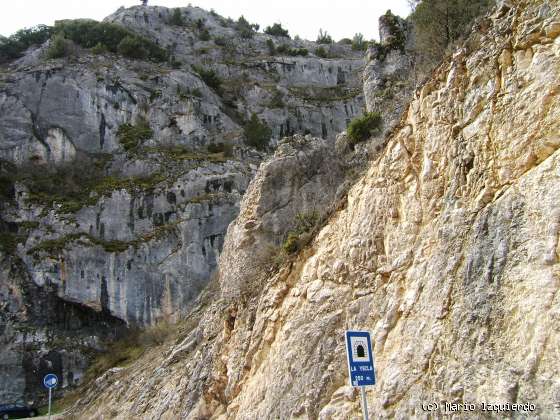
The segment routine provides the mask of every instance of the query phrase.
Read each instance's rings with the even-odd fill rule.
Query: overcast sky
[[[222,16],[236,19],[242,14],[252,23],[258,23],[262,28],[276,22],[281,22],[289,31],[292,36],[297,35],[314,41],[320,28],[327,31],[336,40],[346,37],[350,37],[357,32],[363,33],[367,39],[378,38],[377,25],[378,17],[389,9],[394,13],[404,17],[408,14],[407,0],[243,0],[198,0],[189,2],[194,6],[198,6],[208,10],[213,9]],[[129,0],[21,0],[11,1],[3,0],[0,18],[0,34],[7,36],[22,28],[42,23],[52,25],[55,20],[73,18],[89,18],[101,20],[122,5],[126,7],[139,4],[139,1]],[[188,5],[189,1],[173,0],[150,0],[148,4],[170,7],[179,7]]]

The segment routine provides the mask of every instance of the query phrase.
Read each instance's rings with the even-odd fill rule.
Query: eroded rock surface
[[[2,320],[1,341],[7,344],[0,357],[3,370],[11,373],[0,380],[1,399],[35,398],[43,359],[47,357],[64,385],[76,383],[83,375],[91,350],[100,350],[103,340],[117,335],[115,327],[142,326],[183,317],[216,270],[227,227],[239,213],[240,200],[266,153],[245,147],[243,126],[254,113],[271,128],[270,152],[283,136],[310,134],[331,142],[350,120],[363,112],[364,99],[361,85],[364,57],[346,45],[327,46],[330,59],[316,56],[316,43],[255,33],[252,39],[243,39],[232,22],[196,7],[180,8],[185,23],[181,26],[170,24],[172,10],[161,7],[124,7],[106,19],[146,36],[171,53],[171,63],[130,60],[116,54],[97,54],[78,48],[72,57],[54,60],[45,59],[48,44],[28,50],[24,57],[3,68],[0,77],[0,175],[18,171],[42,172],[49,183],[61,182],[46,167],[67,167],[91,160],[102,167],[103,179],[79,199],[36,195],[24,180],[5,187],[7,199],[0,204],[1,261],[0,266],[0,305],[11,308]],[[119,128],[142,121],[150,127],[150,135],[131,148],[119,140]],[[43,315],[55,308],[73,308],[65,320],[43,323],[40,316],[27,316],[35,305]],[[222,90],[206,84],[200,70],[214,70],[222,82]],[[314,201],[309,196],[306,206],[325,204],[332,193]],[[308,55],[292,57],[285,51],[307,48]],[[201,21],[211,37],[205,41],[197,27]],[[267,41],[284,51],[272,55]],[[316,157],[310,172],[319,170],[321,159]],[[17,373],[18,383],[14,386],[9,378]],[[67,328],[68,324],[93,327]]]
[[[261,272],[262,287],[241,298],[216,300],[201,306],[195,315],[206,320],[158,358],[147,357],[90,389],[76,408],[82,417],[96,418],[108,413],[115,418],[134,416],[149,418],[308,418],[337,419],[359,417],[359,397],[347,384],[343,332],[348,328],[372,330],[379,383],[368,391],[371,415],[384,418],[430,418],[422,409],[421,402],[534,403],[537,411],[514,416],[559,417],[560,411],[558,264],[558,210],[560,175],[560,109],[557,104],[560,69],[560,6],[541,1],[518,1],[503,6],[472,34],[465,47],[435,71],[433,78],[417,93],[381,155],[349,192],[346,206],[334,213],[310,246],[276,273]],[[237,226],[250,222],[263,192],[254,183],[245,197]],[[220,260],[221,271],[236,263],[235,252]],[[456,413],[456,418],[472,418],[469,413]],[[253,243],[237,245],[249,251]],[[231,228],[226,243],[237,233]],[[243,282],[226,286],[243,288]]]

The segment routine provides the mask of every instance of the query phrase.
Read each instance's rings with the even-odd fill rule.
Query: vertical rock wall
[[[147,358],[90,389],[76,408],[83,416],[96,417],[109,412],[118,419],[130,416],[172,418],[351,418],[359,415],[359,396],[347,383],[343,333],[345,329],[368,329],[373,333],[378,383],[368,391],[371,414],[383,418],[425,418],[446,416],[444,403],[474,403],[477,411],[454,413],[456,418],[499,417],[503,413],[484,411],[482,404],[529,404],[509,416],[553,418],[560,416],[558,302],[558,233],[557,208],[560,177],[560,109],[557,105],[560,68],[560,8],[547,2],[521,0],[502,7],[483,22],[453,59],[443,64],[415,97],[381,154],[349,192],[345,208],[341,206],[307,249],[276,273],[262,271],[260,288],[242,298],[215,300],[200,306],[199,316],[207,321],[183,335],[183,342],[169,347],[164,356]],[[237,227],[253,221],[260,200],[273,186],[258,175],[241,205],[245,209],[236,223]],[[244,258],[243,250],[252,248],[250,240],[220,260],[222,270]],[[439,402],[439,411],[429,413],[422,403]],[[232,241],[240,231],[231,229],[225,242]],[[223,286],[243,289],[243,282]],[[151,394],[149,402],[141,396]]]

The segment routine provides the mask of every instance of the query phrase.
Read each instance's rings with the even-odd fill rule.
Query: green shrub
[[[97,54],[98,55],[106,53],[108,51],[107,47],[103,44],[99,42],[91,50],[93,54]]]
[[[177,326],[167,322],[161,322],[142,330],[135,328],[125,331],[118,340],[109,344],[106,350],[99,353],[88,368],[85,375],[84,383],[88,383],[96,379],[112,368],[118,366],[126,366],[136,360],[149,349],[162,345],[168,340],[176,336],[177,332]]]
[[[47,51],[47,58],[51,59],[55,59],[70,56],[72,49],[72,43],[59,34],[56,34],[51,40],[50,45]]]
[[[380,131],[382,126],[382,119],[380,114],[376,112],[370,112],[372,113],[367,113],[360,117],[354,119],[348,126],[347,133],[352,145],[353,145],[366,140],[375,133]]]
[[[293,232],[289,232],[287,238],[284,242],[282,246],[283,251],[288,254],[292,254],[299,250],[299,235]]]
[[[154,61],[160,62],[167,61],[168,57],[168,53],[163,49],[153,42],[144,37],[135,34],[122,26],[113,23],[103,22],[99,22],[87,19],[78,19],[76,20],[69,20],[57,21],[55,25],[54,31],[84,48],[92,48],[100,43],[106,46],[109,51],[115,53],[119,52],[124,55],[131,58],[145,58]]]
[[[283,99],[283,95],[278,89],[274,89],[272,95],[271,102],[267,105],[271,108],[284,108],[285,106]]]
[[[244,127],[245,141],[247,145],[253,147],[258,150],[266,150],[270,141],[271,136],[272,132],[268,125],[260,120],[255,113],[253,113],[250,120],[246,123]]]
[[[276,23],[271,26],[268,26],[264,31],[266,34],[274,36],[285,37],[289,38],[289,31],[283,28],[280,23]]]
[[[54,166],[41,167],[41,171],[37,171],[37,166],[33,165],[21,167],[13,176],[13,178],[25,184],[29,191],[29,201],[36,203],[40,205],[52,206],[54,202],[60,203],[64,209],[69,208],[76,208],[78,203],[86,202],[89,198],[89,193],[93,185],[97,185],[104,178],[104,167],[107,161],[104,157],[97,160],[87,159],[81,159],[79,164],[72,163]]]
[[[214,43],[219,46],[224,47],[227,45],[227,41],[225,37],[221,36],[214,38]]]
[[[150,139],[153,135],[153,131],[146,120],[142,119],[135,125],[133,125],[126,123],[120,126],[117,132],[117,136],[119,141],[127,152],[132,150],[139,146],[140,142]]]
[[[315,51],[315,55],[322,58],[328,58],[329,55],[327,51],[324,47],[318,47]]]
[[[415,49],[420,61],[421,71],[427,71],[441,61],[448,47],[469,34],[473,21],[479,16],[485,13],[496,2],[492,0],[454,0],[450,8],[449,0],[412,0],[414,8],[411,16],[416,39]]]
[[[12,179],[22,182],[29,190],[28,202],[51,208],[57,203],[59,213],[74,213],[86,206],[94,205],[100,196],[106,195],[117,189],[125,189],[130,192],[150,190],[165,179],[163,175],[156,173],[146,176],[127,178],[120,178],[115,175],[107,176],[105,168],[110,159],[110,155],[102,155],[95,158],[84,158],[75,162],[53,166],[41,166],[40,172],[35,165],[24,166],[14,171]],[[106,249],[120,249],[127,243],[107,242],[97,242],[90,238],[90,242],[101,245]],[[50,244],[50,248],[56,248],[55,244]]]
[[[284,54],[292,56],[307,56],[308,54],[308,50],[304,48],[297,48],[293,49],[288,46],[290,45],[284,44],[283,44],[276,48],[276,52],[280,54]]]
[[[322,32],[324,31],[321,29],[320,29],[316,42],[319,44],[332,44],[333,42],[332,38],[328,33],[327,31]]]
[[[203,29],[200,33],[199,35],[199,39],[202,41],[209,41],[211,38],[209,31],[207,29]]]
[[[317,225],[319,221],[319,214],[315,211],[307,213],[300,213],[296,215],[296,225],[295,232],[298,234],[302,234],[310,231],[314,229]]]
[[[14,233],[6,232],[0,232],[0,249],[7,254],[14,254],[17,249],[17,243],[24,242],[24,238]]]
[[[173,57],[169,60],[169,64],[170,64],[172,68],[177,69],[181,68],[183,64],[181,61],[175,59],[175,57]]]
[[[238,20],[235,25],[236,30],[242,38],[247,39],[252,38],[254,34],[259,28],[259,24],[250,24],[242,15]]]
[[[201,18],[200,18],[196,20],[195,25],[196,29],[199,31],[201,31],[205,29],[205,20]]]
[[[207,85],[219,94],[222,94],[222,81],[214,70],[210,69],[206,69],[199,66],[193,65],[192,68],[201,78]]]
[[[306,48],[298,48],[296,49],[292,49],[289,51],[289,55],[296,56],[307,56],[309,52],[308,51]]]
[[[276,48],[274,43],[271,39],[267,39],[266,42],[267,47],[269,51],[269,55],[273,56],[277,53]]]
[[[313,233],[319,225],[320,219],[319,214],[314,211],[307,213],[300,213],[296,215],[295,226],[293,230],[289,231],[287,237],[282,246],[283,251],[287,254],[292,254],[303,248],[312,239]]]
[[[280,54],[287,54],[290,48],[287,44],[281,44],[276,48],[276,52]]]
[[[117,48],[118,53],[126,57],[136,59],[145,59],[148,55],[148,51],[144,47],[140,39],[134,36],[127,36],[122,39]]]
[[[352,40],[348,38],[344,38],[337,42],[343,45],[352,45]]]
[[[19,58],[26,49],[33,45],[40,45],[47,41],[51,36],[53,31],[52,27],[44,25],[37,25],[37,26],[20,30],[11,36],[7,38],[0,36],[0,64]]]
[[[184,26],[185,22],[183,17],[179,8],[175,8],[172,13],[170,20],[169,18],[169,23],[170,25],[179,26]]]
[[[6,161],[0,160],[0,198],[3,201],[10,201],[14,199],[14,195],[15,191],[14,189],[15,183],[15,175],[17,168],[11,163]]]
[[[357,51],[363,51],[367,49],[367,43],[364,39],[364,35],[360,33],[356,33],[358,34],[355,34],[351,43],[352,45],[352,50]]]

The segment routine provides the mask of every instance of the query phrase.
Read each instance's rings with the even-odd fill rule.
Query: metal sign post
[[[48,419],[51,420],[52,395],[52,391],[58,384],[58,377],[54,374],[47,374],[43,379],[43,383],[45,387],[49,390],[48,416]]]
[[[51,420],[51,411],[52,393],[52,388],[49,388],[49,395],[48,412],[48,420]]]
[[[361,396],[363,416],[364,420],[369,420],[366,394],[365,390],[365,386],[371,385],[375,385],[375,374],[370,333],[366,331],[346,331],[345,336],[350,383],[351,386],[361,388]]]
[[[363,419],[365,420],[369,420],[368,411],[367,400],[365,390],[365,386],[361,386],[361,398],[363,410]]]

